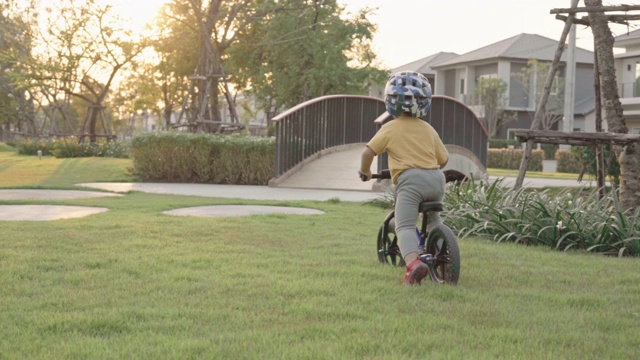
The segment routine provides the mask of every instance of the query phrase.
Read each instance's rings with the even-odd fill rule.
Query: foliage
[[[240,135],[198,134],[175,132],[143,133],[132,140],[131,155],[134,162],[133,171],[135,175],[146,181],[185,182],[202,183],[266,185],[273,176],[275,159],[275,139]]]
[[[487,155],[487,167],[491,168],[508,169],[519,169],[524,151],[523,149],[519,148],[517,149],[489,149]],[[537,150],[532,150],[531,157],[528,164],[527,170],[536,171],[542,171],[543,167],[544,151],[535,149]]]
[[[490,138],[494,138],[500,127],[515,119],[515,113],[506,110],[508,103],[508,98],[506,93],[508,85],[504,80],[497,78],[481,78],[474,90],[475,102],[484,107],[484,115],[482,118]]]
[[[587,189],[569,190],[550,196],[547,191],[531,191],[525,188],[514,190],[503,187],[499,180],[490,184],[483,182],[477,183],[469,181],[459,186],[449,186],[445,200],[447,207],[445,222],[456,229],[461,236],[479,236],[488,237],[498,242],[513,242],[528,245],[543,245],[562,251],[581,250],[607,255],[640,257],[640,209],[633,211],[623,211],[619,204],[617,191],[611,191],[605,199],[600,200],[597,189]]]
[[[238,41],[229,48],[228,68],[233,75],[235,85],[253,95],[266,113],[277,111],[319,96],[344,93],[353,94],[364,94],[372,84],[380,84],[386,80],[387,73],[378,67],[371,42],[375,26],[369,19],[372,9],[364,9],[356,14],[345,14],[344,8],[334,0],[313,3],[299,0],[266,2],[274,10],[259,21],[254,21],[238,35]]]

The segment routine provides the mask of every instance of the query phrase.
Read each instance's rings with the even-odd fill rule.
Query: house
[[[474,91],[481,78],[500,78],[507,84],[508,102],[505,109],[516,113],[516,118],[498,129],[496,138],[512,138],[511,129],[529,128],[534,118],[537,104],[533,89],[537,82],[544,82],[547,77],[540,79],[532,78],[526,88],[518,74],[523,73],[530,59],[535,59],[541,62],[552,62],[559,43],[555,40],[537,35],[524,33],[461,55],[446,53],[445,58],[433,56],[426,59],[432,59],[427,68],[418,68],[421,62],[417,61],[398,68],[402,70],[411,70],[420,72],[433,77],[434,94],[449,96],[457,99],[477,110],[479,117],[483,116],[474,95]],[[576,67],[574,111],[574,130],[593,131],[595,122],[594,57],[593,52],[576,47],[575,56]],[[559,78],[564,78],[567,54],[563,53],[558,73]],[[564,89],[552,89],[552,96],[560,96]]]
[[[431,66],[442,62],[458,56],[458,54],[449,52],[440,52],[433,55],[412,62],[393,69],[389,72],[393,74],[404,71],[411,71],[423,74],[429,81],[433,89],[434,88],[436,79],[435,78],[435,71],[432,70]],[[384,98],[384,84],[382,87],[374,86],[368,95],[380,98]]]
[[[616,71],[616,78],[618,82],[618,92],[623,109],[626,124],[630,134],[640,134],[640,29],[614,38],[614,47],[625,51],[614,55],[614,64]]]

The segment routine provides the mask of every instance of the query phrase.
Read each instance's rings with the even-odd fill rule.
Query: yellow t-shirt
[[[411,168],[428,169],[439,169],[448,163],[448,153],[438,134],[430,124],[418,118],[413,117],[401,116],[383,125],[367,145],[377,155],[387,151],[388,155],[388,161],[393,183],[397,185],[397,179],[403,171]]]

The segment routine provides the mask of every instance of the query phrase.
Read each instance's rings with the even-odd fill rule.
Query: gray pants
[[[431,170],[419,169],[408,169],[403,172],[398,179],[396,188],[395,211],[395,217],[396,235],[398,238],[398,244],[403,258],[412,252],[419,252],[419,239],[416,233],[416,228],[419,214],[418,213],[420,203],[426,200],[435,201],[443,201],[446,183],[444,173],[438,169]],[[429,212],[427,226],[431,227],[442,222],[438,212]]]

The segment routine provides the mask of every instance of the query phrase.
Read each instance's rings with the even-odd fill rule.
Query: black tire
[[[433,270],[430,274],[433,281],[442,284],[456,285],[458,281],[460,273],[460,253],[456,237],[450,228],[442,224],[438,224],[429,233],[427,241],[426,252],[434,256]]]
[[[399,247],[397,243],[397,239],[396,235],[392,233],[384,235],[384,225],[382,225],[379,231],[377,241],[377,251],[379,262],[390,265],[395,266],[405,266],[405,264],[400,253]]]

